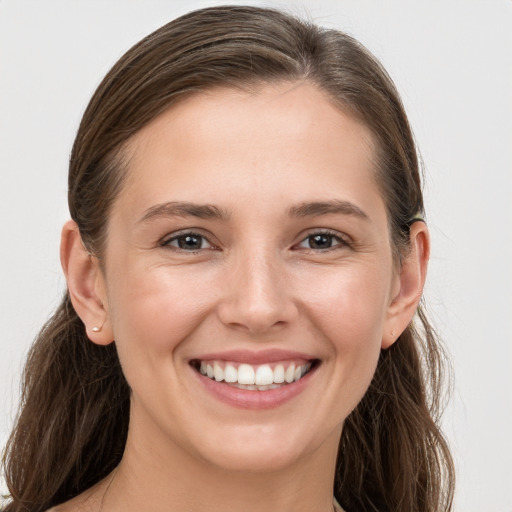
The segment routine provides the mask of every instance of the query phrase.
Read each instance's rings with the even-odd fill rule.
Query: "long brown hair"
[[[326,92],[339,108],[363,121],[378,141],[375,174],[387,207],[392,243],[398,264],[408,249],[410,220],[424,213],[417,153],[412,133],[397,91],[384,69],[360,43],[343,33],[318,27],[275,10],[255,7],[227,6],[198,10],[170,22],[134,46],[115,65],[97,89],[84,114],[71,154],[69,173],[69,207],[87,249],[101,260],[107,235],[106,224],[112,204],[123,185],[126,164],[123,160],[123,145],[134,134],[181,97],[217,86],[240,88],[279,81],[307,80]],[[61,306],[40,333],[31,350],[26,364],[20,414],[4,455],[4,467],[11,498],[5,512],[31,511],[38,512],[74,497],[105,477],[121,461],[129,423],[130,391],[119,364],[115,344],[104,347],[92,344],[66,293]],[[346,421],[340,441],[334,494],[348,512],[432,512],[451,510],[454,474],[450,452],[439,428],[445,355],[421,307],[415,319],[391,348],[382,351],[375,375],[366,395]]]

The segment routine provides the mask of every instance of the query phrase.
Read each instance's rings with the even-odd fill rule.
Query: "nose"
[[[218,316],[224,325],[253,334],[261,334],[289,324],[298,316],[298,309],[292,295],[292,291],[287,274],[281,262],[267,254],[245,254],[232,266],[226,276],[223,298],[218,305]]]

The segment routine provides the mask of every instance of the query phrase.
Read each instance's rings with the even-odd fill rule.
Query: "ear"
[[[427,226],[422,220],[412,223],[410,230],[410,251],[403,259],[397,275],[387,313],[382,341],[382,349],[389,348],[410,323],[416,311],[421,298],[425,281],[430,251],[430,239]]]
[[[84,324],[88,338],[93,342],[99,345],[107,345],[114,340],[108,310],[105,281],[98,259],[90,254],[84,247],[77,224],[70,220],[63,227],[61,239],[60,255],[62,267],[66,278],[70,297],[74,308]]]

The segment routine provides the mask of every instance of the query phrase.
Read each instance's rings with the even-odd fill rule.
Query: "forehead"
[[[347,195],[359,188],[375,188],[373,168],[374,142],[370,131],[360,122],[340,110],[322,90],[312,84],[301,82],[262,86],[255,90],[247,91],[220,88],[189,96],[171,107],[136,134],[126,148],[129,156],[128,174],[123,193],[132,196],[129,201],[134,208],[141,202],[168,200],[164,195],[179,191],[181,200],[199,200],[211,202],[214,194],[221,200],[234,198],[231,194],[235,188],[251,193],[257,190],[269,197],[280,193],[299,201],[307,189],[311,195],[322,195],[332,190],[333,183],[344,183]]]

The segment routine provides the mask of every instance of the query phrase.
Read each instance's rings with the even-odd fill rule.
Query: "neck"
[[[336,432],[312,453],[304,454],[301,458],[277,470],[256,472],[227,470],[195,456],[171,441],[160,432],[152,431],[149,436],[147,429],[138,429],[132,422],[123,458],[107,490],[108,480],[104,484],[103,512],[132,512],[143,510],[162,512],[185,510],[189,512],[267,512],[271,510],[302,512],[333,512],[333,487],[336,457],[340,431]]]

